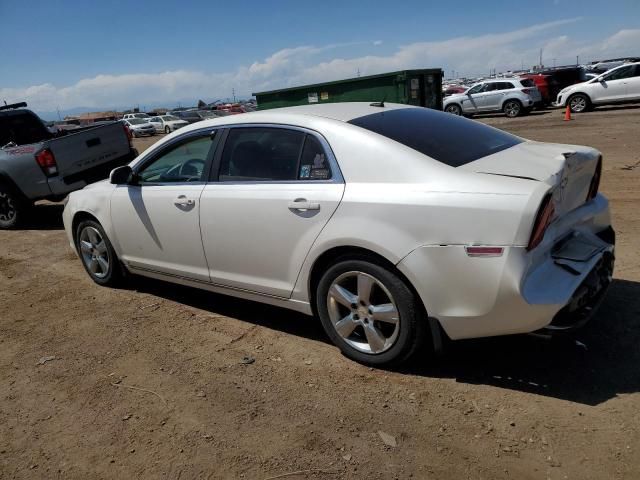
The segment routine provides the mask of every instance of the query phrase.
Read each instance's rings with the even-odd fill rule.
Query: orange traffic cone
[[[569,106],[567,105],[565,112],[564,121],[568,121],[572,120],[571,115],[571,111]]]

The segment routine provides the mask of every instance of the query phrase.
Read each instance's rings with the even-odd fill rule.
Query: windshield
[[[133,115],[135,116],[133,117],[138,118],[147,118],[148,116],[147,114],[143,113],[138,113]]]
[[[523,142],[520,138],[502,131],[462,117],[426,108],[405,108],[385,111],[353,119],[348,123],[361,127],[389,138],[413,149],[444,164],[454,167],[464,165],[478,159],[501,151]]]
[[[179,121],[180,119],[174,116],[168,115],[166,116],[162,116],[161,118],[165,121]]]
[[[129,123],[132,125],[137,125],[149,123],[144,120],[137,118],[132,118],[134,119],[129,119],[128,122]]]

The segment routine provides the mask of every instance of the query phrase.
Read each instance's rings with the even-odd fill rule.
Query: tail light
[[[533,89],[529,88],[525,88],[521,89],[522,93],[529,95],[532,93],[533,93]]]
[[[128,139],[130,146],[131,144],[132,138],[132,134],[130,130],[127,125],[123,124],[124,129]]]
[[[527,250],[531,250],[538,246],[544,237],[545,232],[551,221],[555,212],[551,194],[547,194],[543,200],[537,214]]]
[[[45,149],[35,154],[35,158],[37,162],[45,174],[45,175],[49,177],[57,174],[58,172],[57,166],[54,154],[49,149]]]
[[[602,157],[600,157],[597,164],[595,172],[592,178],[587,197],[585,201],[590,201],[597,195],[599,188],[600,181],[602,172]]]

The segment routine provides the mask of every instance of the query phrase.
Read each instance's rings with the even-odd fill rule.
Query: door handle
[[[316,202],[310,202],[305,199],[297,199],[288,203],[288,208],[292,210],[320,210],[320,204]]]
[[[180,206],[191,206],[195,204],[195,200],[187,198],[186,195],[180,195],[174,200],[174,204]]]

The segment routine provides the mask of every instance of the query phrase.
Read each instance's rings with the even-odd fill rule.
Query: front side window
[[[139,184],[146,184],[195,182],[202,181],[208,155],[213,142],[213,135],[190,139],[171,148],[163,153],[149,164],[143,167],[138,173]]]
[[[610,73],[603,78],[605,81],[609,81],[622,79],[627,78],[633,76],[633,72],[634,66],[630,64],[629,66],[620,68]]]
[[[484,86],[484,84],[480,84],[474,86],[466,92],[469,94],[472,94],[479,93],[482,89]]]
[[[326,157],[323,164],[322,159],[315,156],[319,154],[310,141],[305,148],[305,133],[297,130],[291,130],[284,128],[251,127],[247,128],[231,128],[221,156],[219,181],[256,181],[261,182],[312,179],[312,170],[311,165],[317,164],[320,170],[326,163]],[[302,168],[301,157],[305,157],[308,167]],[[324,175],[322,172],[314,175]]]

